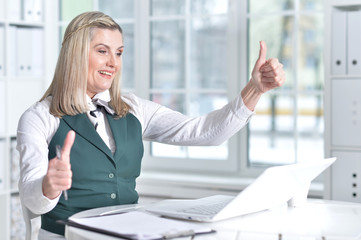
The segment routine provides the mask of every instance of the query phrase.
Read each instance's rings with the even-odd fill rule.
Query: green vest
[[[60,120],[60,124],[48,147],[49,151],[48,156],[49,160],[56,156],[55,149],[56,145],[63,145],[65,137],[69,130],[73,130],[77,133],[70,155],[71,168],[73,173],[71,189],[68,190],[68,201],[62,196],[54,209],[41,217],[43,229],[57,234],[64,235],[64,226],[55,222],[60,219],[65,220],[72,215],[81,211],[94,208],[123,204],[133,204],[138,202],[138,195],[135,189],[135,180],[140,175],[141,162],[144,152],[142,138],[142,132],[140,123],[136,117],[129,113],[124,117],[116,119],[107,113],[107,118],[112,131],[116,147],[116,151],[114,156],[96,131],[85,113],[74,116],[65,116]]]

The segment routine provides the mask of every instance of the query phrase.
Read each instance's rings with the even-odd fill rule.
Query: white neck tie
[[[98,124],[98,119],[97,119],[102,107],[98,105],[97,107],[98,108],[94,110],[89,112],[89,113],[91,117],[90,119],[93,124],[95,128],[95,130],[97,130]]]

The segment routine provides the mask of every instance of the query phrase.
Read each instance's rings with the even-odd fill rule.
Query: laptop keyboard
[[[228,199],[225,201],[216,203],[212,203],[205,205],[198,205],[187,208],[177,210],[180,212],[187,213],[205,215],[214,215],[216,214],[226,206],[232,199]]]

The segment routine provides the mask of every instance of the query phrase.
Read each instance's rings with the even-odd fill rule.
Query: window
[[[323,22],[322,1],[298,0],[269,1],[249,0],[248,16],[249,54],[249,72],[251,72],[252,64],[257,58],[258,41],[261,39],[265,40],[268,46],[268,56],[277,57],[284,65],[287,77],[287,83],[281,88],[270,92],[263,96],[257,110],[258,114],[253,118],[249,126],[249,166],[291,163],[312,160],[323,157],[323,84],[324,80],[323,73]]]
[[[133,0],[122,0],[121,4],[116,0],[79,0],[75,1],[69,0],[59,0],[59,15],[60,47],[67,26],[72,19],[81,13],[88,11],[97,10],[109,15],[120,25],[123,31],[124,40],[126,45],[125,51],[123,53],[123,57],[127,59],[127,60],[123,62],[122,75],[123,83],[123,87],[125,91],[134,91],[135,85],[135,78],[134,74],[135,72],[134,65],[135,67],[134,36],[135,23],[134,14],[135,13]]]
[[[150,52],[149,62],[150,74],[149,98],[154,101],[190,116],[199,116],[221,107],[227,103],[229,98],[237,96],[228,93],[228,86],[231,76],[238,70],[229,68],[229,50],[236,47],[229,44],[229,37],[236,26],[231,26],[228,14],[228,2],[221,0],[179,0],[175,1],[163,0],[149,0]],[[147,158],[152,163],[147,166],[162,168],[176,167],[178,169],[187,169],[198,170],[208,166],[208,170],[235,170],[236,160],[229,157],[229,143],[227,142],[219,146],[205,147],[184,147],[172,146],[151,142]]]
[[[63,37],[67,26],[70,21],[79,14],[87,11],[91,11],[93,10],[93,6],[94,4],[92,0],[81,0],[77,1],[65,0],[59,0],[59,36],[60,34],[59,41],[59,50],[62,43]]]
[[[135,86],[135,75],[134,77],[135,69],[134,70],[135,63],[135,54],[134,50],[135,40],[134,36],[135,26],[135,19],[134,12],[135,14],[134,4],[134,0],[122,0],[120,5],[118,0],[98,0],[97,10],[101,11],[110,16],[120,25],[123,31],[124,43],[126,47],[123,53],[123,58],[126,59],[123,63],[122,74],[122,85],[123,91],[129,91],[134,90]]]
[[[86,0],[80,1],[60,0],[60,31],[61,37],[70,19],[82,12],[92,10],[100,10],[114,18],[123,27],[125,48],[123,59],[123,91],[133,91],[141,97],[149,99],[191,116],[197,116],[221,107],[235,97],[247,82],[259,52],[259,40],[265,40],[268,47],[267,57],[276,57],[283,63],[287,76],[287,82],[283,87],[265,94],[257,105],[256,112],[247,128],[220,146],[212,147],[182,147],[153,143],[145,143],[145,155],[143,164],[145,168],[162,170],[228,173],[236,175],[249,175],[256,174],[266,166],[312,160],[318,157],[323,158],[323,48],[323,0],[191,0],[148,0],[140,1],[124,0],[120,2],[116,0]]]

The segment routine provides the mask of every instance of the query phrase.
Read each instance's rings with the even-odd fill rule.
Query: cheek
[[[104,65],[104,60],[100,57],[94,53],[90,53],[89,55],[89,59],[88,68],[89,72],[94,71],[95,71],[99,70],[100,67]]]
[[[88,68],[89,72],[96,71],[98,65],[96,61],[89,61],[89,63]]]

